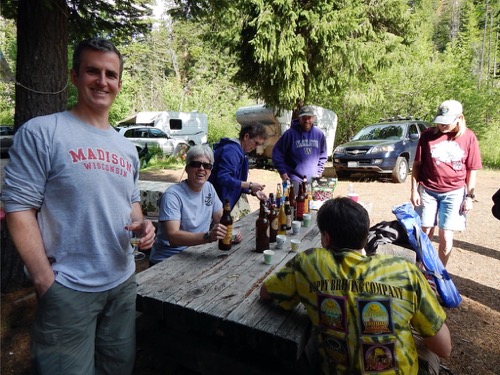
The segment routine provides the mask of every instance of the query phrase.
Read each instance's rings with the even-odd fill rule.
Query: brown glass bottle
[[[284,205],[285,205],[286,224],[286,229],[289,230],[291,229],[291,224],[293,220],[293,218],[289,200],[289,198],[290,197],[286,196]]]
[[[303,185],[302,183],[299,183],[299,187],[298,194],[296,200],[296,205],[295,220],[299,221],[303,221],[304,210],[305,206],[305,198],[304,194]]]
[[[256,251],[261,253],[265,250],[270,248],[269,226],[269,222],[267,218],[266,210],[265,205],[265,201],[261,199],[259,216],[256,222],[256,228],[255,232],[256,238]]]
[[[269,198],[268,211],[269,211],[267,216],[269,221],[270,228],[269,235],[271,244],[272,243],[276,242],[276,237],[278,233],[279,226],[278,223],[278,214],[276,210],[274,198],[274,194],[270,192]]]
[[[231,249],[232,243],[232,232],[233,220],[231,216],[231,209],[228,197],[225,200],[223,214],[219,222],[224,225],[227,229],[225,237],[219,240],[218,246],[220,250],[226,251]]]

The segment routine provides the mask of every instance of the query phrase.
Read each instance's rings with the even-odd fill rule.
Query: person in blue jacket
[[[247,181],[249,168],[247,154],[254,150],[266,141],[267,135],[265,127],[260,123],[256,122],[242,126],[239,135],[239,139],[221,138],[219,142],[214,147],[214,168],[209,178],[217,193],[221,201],[229,198],[231,209],[236,205],[242,193],[251,194],[262,200],[268,199],[263,191],[265,186],[257,182],[251,182]]]
[[[292,120],[291,127],[283,133],[274,146],[272,153],[272,161],[274,166],[278,171],[283,181],[289,180],[293,183],[295,194],[298,194],[298,184],[302,181],[304,176],[309,180],[314,177],[320,177],[324,170],[325,163],[327,160],[327,147],[325,135],[320,129],[313,125],[316,118],[313,106],[303,106],[299,111],[298,119]]]

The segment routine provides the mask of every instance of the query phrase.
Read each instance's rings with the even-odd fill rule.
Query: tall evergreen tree
[[[173,15],[202,20],[211,25],[211,35],[224,47],[237,57],[238,69],[235,79],[246,85],[269,104],[291,108],[299,101],[314,102],[324,91],[334,95],[354,80],[371,77],[375,70],[390,63],[385,57],[402,43],[413,39],[410,10],[406,3],[399,0],[390,0],[378,2],[363,0],[253,0],[177,0],[178,8],[173,11]]]

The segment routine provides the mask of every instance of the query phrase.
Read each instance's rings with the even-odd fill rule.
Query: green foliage
[[[483,135],[479,141],[482,159],[484,168],[485,167],[500,168],[500,147],[498,147],[498,141],[500,138],[500,129],[499,126],[490,128],[489,132]]]
[[[15,62],[17,50],[16,41],[16,32],[15,23],[10,20],[1,20],[0,27],[1,42],[0,59],[1,64],[0,69],[0,124],[14,124],[15,90]]]
[[[129,107],[116,103],[113,107],[113,118],[115,109],[119,107],[122,118],[140,111],[160,111],[165,110],[191,112],[196,111],[207,114],[209,119],[208,136],[209,143],[213,143],[223,136],[233,137],[237,135],[238,129],[235,119],[235,112],[238,107],[247,103],[244,88],[230,82],[235,70],[233,59],[225,54],[215,53],[216,49],[212,42],[202,39],[208,27],[188,21],[177,21],[170,24],[164,24],[162,28],[155,30],[149,35],[123,47],[123,52],[126,58],[124,85],[117,101],[123,100]]]
[[[112,39],[116,43],[130,41],[134,37],[148,32],[151,28],[151,24],[152,6],[156,0],[122,0],[118,1],[104,0],[82,0],[76,1],[66,0],[66,6],[63,11],[67,14],[67,18],[69,29],[69,38],[71,45],[85,38],[98,35]],[[10,0],[4,0],[0,9],[2,16],[9,19],[17,20],[17,15],[18,1]],[[38,0],[44,2],[49,6],[55,6],[50,0]],[[57,28],[57,25],[50,25],[46,26]]]
[[[195,16],[210,24],[210,34],[223,48],[227,48],[237,59],[238,70],[235,78],[270,105],[285,108],[293,108],[298,100],[313,102],[326,90],[333,96],[354,81],[369,78],[379,68],[390,64],[387,55],[403,42],[413,37],[409,9],[404,3],[398,0],[390,0],[382,2],[366,2],[358,0],[337,1],[333,0],[313,0],[305,2],[297,0],[240,1],[226,2],[217,1],[179,0],[177,5],[184,7],[181,13]]]
[[[140,169],[143,171],[160,170],[164,169],[177,170],[185,167],[185,160],[172,156],[167,158],[163,158],[158,154],[151,158],[145,167]]]
[[[411,115],[431,121],[440,102],[447,99],[456,99],[463,103],[468,126],[478,135],[484,166],[500,167],[498,141],[500,91],[498,77],[493,77],[492,61],[499,59],[500,45],[489,42],[499,27],[500,3],[489,1],[489,12],[486,18],[484,2],[461,2],[459,8],[450,9],[454,3],[447,1],[420,0],[407,3],[395,0],[368,3],[362,0],[315,0],[309,1],[285,0],[178,0],[185,7],[176,9],[184,18],[165,21],[149,34],[146,28],[135,28],[117,44],[126,58],[122,89],[111,109],[110,120],[112,124],[139,111],[198,111],[207,114],[209,119],[208,141],[213,144],[223,137],[238,137],[239,127],[234,116],[238,107],[256,103],[251,98],[265,99],[268,104],[285,103],[287,108],[294,107],[297,99],[307,98],[307,102],[332,109],[339,115],[336,144],[346,141],[361,128],[383,117],[398,115]],[[16,35],[14,22],[1,24],[2,38],[1,48],[12,71],[15,67]],[[1,81],[0,86],[0,121],[12,124],[14,84]],[[158,154],[149,160],[147,169],[158,167],[168,168],[183,167],[184,161],[167,159]],[[104,0],[80,2],[89,16],[92,3],[100,15],[110,20],[111,9],[98,7]],[[69,107],[76,102],[76,90],[70,84]],[[94,34],[107,35],[106,29],[94,28]],[[121,2],[116,2],[121,12],[133,2],[127,1],[123,8]],[[460,21],[452,31],[452,20]],[[86,27],[81,29],[85,33],[91,30]],[[136,23],[146,22],[133,18]]]

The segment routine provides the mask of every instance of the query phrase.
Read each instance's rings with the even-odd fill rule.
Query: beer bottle
[[[302,221],[303,221],[303,217],[305,205],[305,200],[303,188],[303,184],[299,182],[299,187],[298,194],[296,200],[296,207],[295,220]]]
[[[311,211],[311,203],[313,199],[312,188],[312,183],[311,183],[308,181],[306,185],[307,201],[307,206],[306,208],[308,213],[312,212]]]
[[[233,220],[231,216],[231,210],[230,205],[229,198],[226,198],[224,205],[223,214],[219,222],[224,225],[227,229],[225,237],[219,240],[218,246],[220,250],[226,251],[231,249],[232,243],[232,230]]]
[[[270,192],[269,198],[268,213],[268,217],[270,228],[269,235],[270,241],[271,243],[276,242],[276,237],[278,233],[279,226],[278,221],[278,215],[276,211],[274,198],[274,194]]]
[[[282,187],[281,183],[277,183],[276,201],[276,208],[279,210],[283,202],[283,198]]]
[[[289,187],[289,193],[288,198],[289,196],[289,201],[291,212],[292,221],[293,220],[295,220],[296,212],[296,201],[294,189],[293,184],[292,182]]]
[[[280,208],[279,210],[278,219],[278,234],[282,235],[286,235],[287,229],[287,217],[285,211],[285,203],[283,203]]]
[[[308,182],[307,178],[304,174],[303,178],[303,182],[302,180],[304,199],[305,199],[304,204],[304,213],[308,213],[310,212],[309,207],[309,203],[310,197],[307,190]]]
[[[285,205],[286,224],[286,228],[287,230],[291,230],[291,225],[293,218],[289,200],[289,198],[290,197],[286,196],[284,205]]]
[[[269,226],[269,222],[267,218],[265,205],[265,201],[261,199],[259,216],[256,222],[256,228],[255,232],[256,236],[256,251],[261,253],[265,250],[270,248]]]
[[[283,191],[283,196],[288,196],[288,189],[289,185],[288,184],[288,180],[284,180],[282,183]]]

